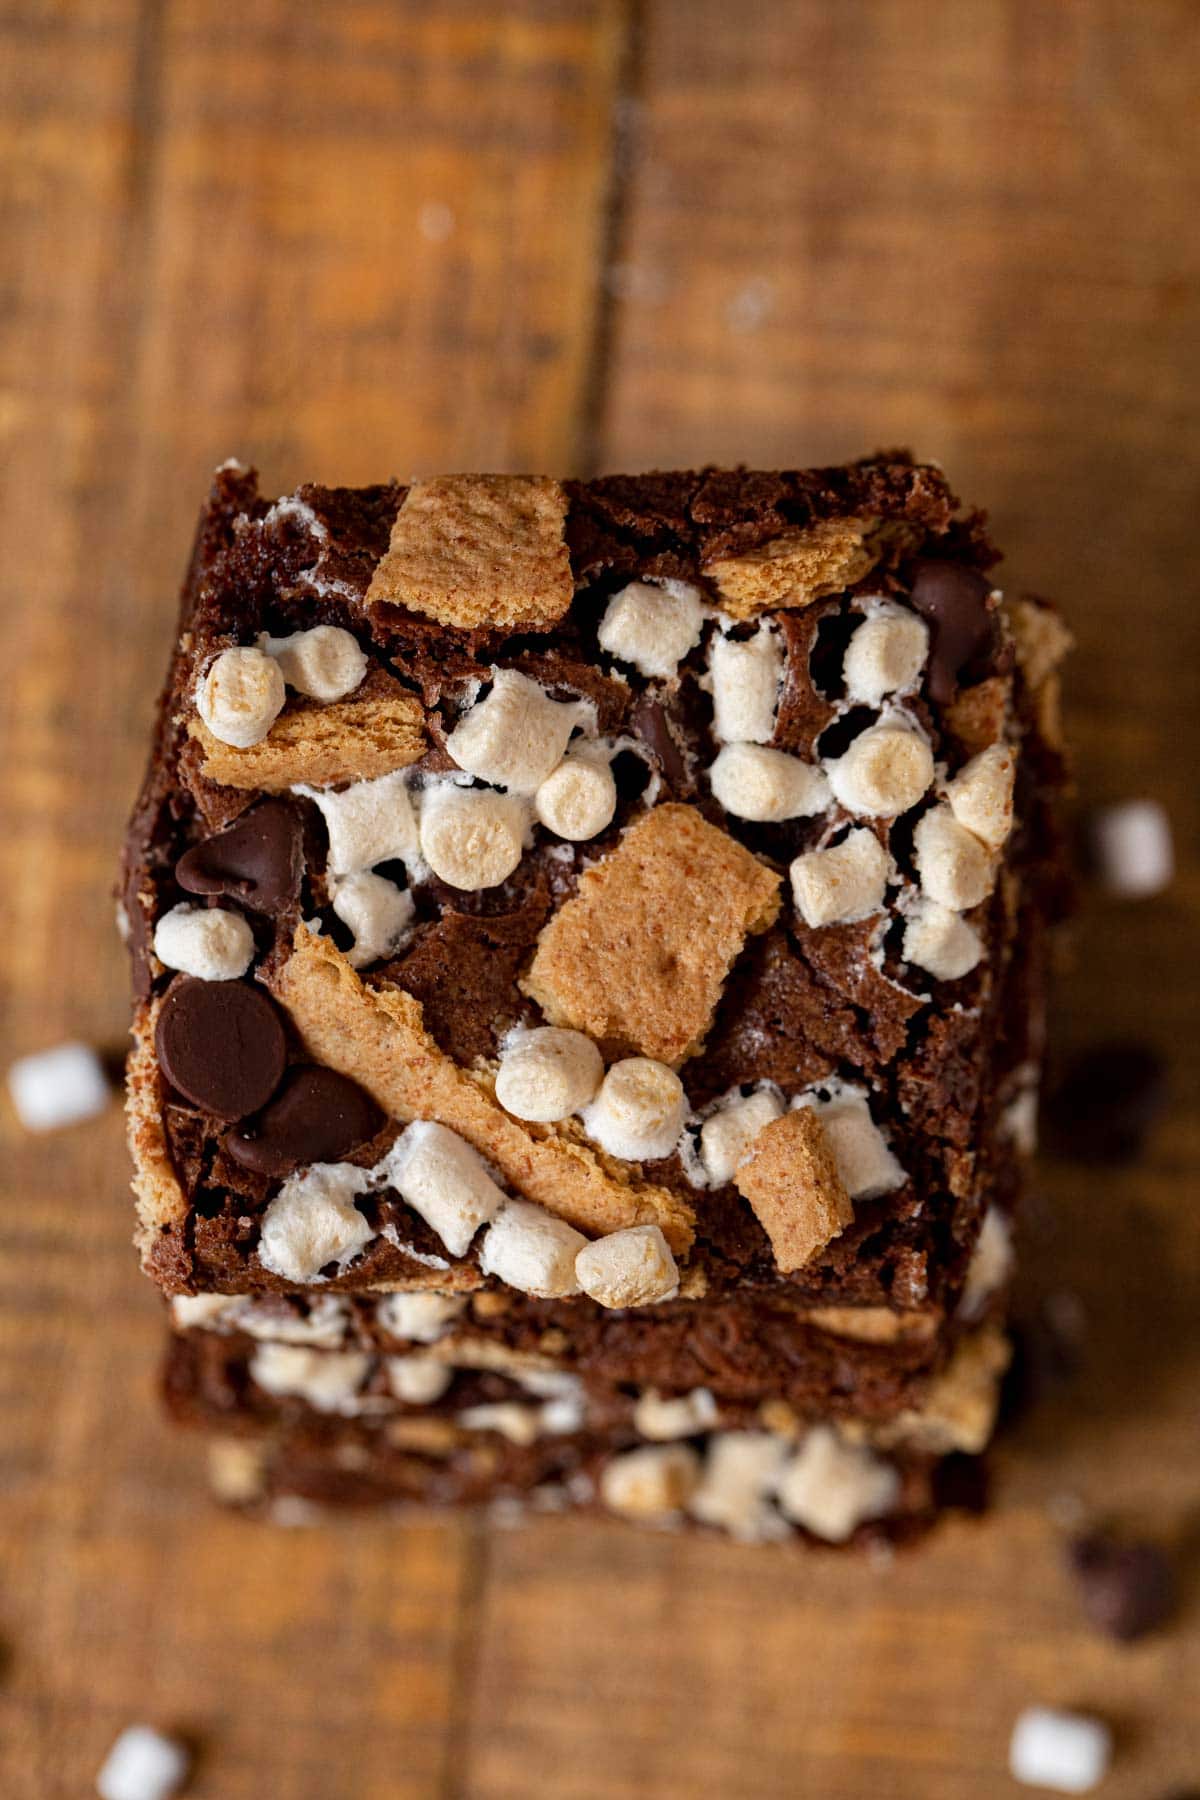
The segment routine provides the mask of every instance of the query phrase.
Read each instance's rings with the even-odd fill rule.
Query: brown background
[[[152,1402],[159,1309],[134,1270],[118,1117],[35,1141],[0,1112],[5,1166],[0,1465],[6,1513],[0,1615],[0,1789],[19,1800],[82,1795],[115,1731],[139,1716],[192,1732],[204,1747],[194,1793],[226,1800],[695,1796],[943,1799],[1010,1794],[1004,1754],[1014,1713],[1031,1700],[1097,1709],[1116,1724],[1120,1753],[1104,1794],[1152,1799],[1199,1777],[1197,1600],[1170,1632],[1123,1651],[1087,1633],[1061,1567],[1062,1525],[1077,1511],[1112,1513],[1177,1543],[1190,1570],[1200,1529],[1196,1036],[1196,541],[1200,170],[1195,130],[1200,14],[1192,0],[662,0],[526,4],[29,2],[4,13],[2,361],[0,977],[12,1055],[72,1037],[116,1041],[126,1006],[106,887],[170,638],[173,596],[210,466],[234,451],[259,463],[268,489],[460,468],[580,470],[730,459],[793,465],[910,441],[992,511],[1015,578],[1061,597],[1080,637],[1070,690],[1082,788],[1093,798],[1157,792],[1172,810],[1182,871],[1168,896],[1138,906],[1092,905],[1060,994],[1059,1042],[1147,1036],[1171,1053],[1176,1105],[1137,1170],[1044,1169],[1035,1279],[1083,1311],[1084,1369],[999,1451],[998,1509],[987,1524],[952,1523],[922,1552],[883,1568],[565,1521],[500,1533],[466,1517],[270,1531],[210,1509],[195,1444],[166,1435]]]

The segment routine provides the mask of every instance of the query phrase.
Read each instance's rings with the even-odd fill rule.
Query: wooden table
[[[219,1800],[694,1797],[932,1800],[1010,1794],[1004,1754],[1014,1714],[1029,1701],[1092,1708],[1114,1721],[1119,1753],[1104,1795],[1156,1800],[1200,1775],[1200,1653],[1194,1576],[1200,1528],[1197,1129],[1197,628],[1200,16],[1192,0],[533,0],[524,4],[246,0],[26,0],[3,24],[3,605],[0,611],[2,989],[9,1056],[71,1037],[119,1039],[126,985],[106,891],[170,639],[174,593],[209,467],[234,451],[259,463],[268,488],[452,469],[646,467],[725,459],[791,465],[911,441],[991,509],[1015,579],[1061,596],[1078,632],[1070,711],[1085,797],[1159,794],[1171,809],[1182,867],[1168,895],[1140,905],[1091,904],[1058,1005],[1062,1046],[1122,1035],[1154,1041],[1171,1057],[1176,1105],[1136,1169],[1044,1168],[1035,1280],[1076,1298],[1086,1325],[1083,1372],[1002,1446],[991,1520],[950,1524],[920,1553],[881,1567],[558,1521],[505,1533],[459,1518],[272,1531],[219,1513],[204,1498],[196,1444],[167,1434],[153,1405],[160,1308],[134,1269],[119,1118],[35,1141],[3,1110],[2,1474],[6,1566],[0,1593],[0,1792],[17,1800],[82,1795],[116,1730],[143,1717],[193,1733],[202,1750],[193,1792]],[[1063,1526],[1079,1514],[1115,1515],[1180,1546],[1185,1610],[1171,1631],[1122,1650],[1085,1630],[1061,1563]]]

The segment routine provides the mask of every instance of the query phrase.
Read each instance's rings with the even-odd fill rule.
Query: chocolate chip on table
[[[244,981],[208,981],[186,976],[173,983],[165,998],[156,1029],[156,1049],[160,1065],[171,1086],[195,1104],[226,1120],[240,1119],[263,1108],[283,1077],[286,1060],[286,1039],[280,1015],[270,998],[260,989]]]
[[[1044,1113],[1046,1148],[1054,1155],[1091,1163],[1122,1163],[1134,1160],[1141,1152],[1147,1134],[1167,1105],[1167,1076],[1164,1061],[1150,1046],[1116,1042],[1100,1045],[1075,1057],[1068,1065],[1062,1080],[1050,1093]]]
[[[231,826],[188,849],[175,867],[176,880],[185,891],[203,895],[226,894],[236,898],[257,911],[274,914],[297,896],[302,872],[302,823],[295,807],[283,800],[268,799],[254,806]]]
[[[1143,1637],[1164,1622],[1173,1612],[1176,1600],[1176,1582],[1171,1564],[1161,1548],[1143,1541],[1124,1541],[1096,1533],[1075,1540],[1069,1547],[1069,1564],[1078,1582],[1085,1614],[1097,1629],[1123,1642]]]
[[[259,1174],[280,1178],[307,1164],[338,1161],[377,1133],[383,1122],[383,1113],[357,1083],[329,1068],[303,1064],[289,1071],[281,1088],[250,1127],[244,1127],[226,1137],[223,1145],[233,1160]]]
[[[932,638],[928,678],[928,691],[935,704],[945,704],[955,697],[960,672],[990,647],[994,636],[994,623],[987,604],[993,585],[979,571],[963,563],[924,558],[916,562],[911,591],[911,606],[931,624]]]

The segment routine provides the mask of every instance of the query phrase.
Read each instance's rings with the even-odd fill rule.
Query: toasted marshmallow
[[[265,1341],[258,1344],[249,1362],[249,1374],[256,1385],[274,1396],[301,1398],[319,1412],[335,1412],[350,1409],[369,1372],[371,1360],[365,1353],[332,1351]]]
[[[489,695],[471,707],[446,738],[446,747],[458,766],[477,778],[517,794],[532,795],[562,760],[573,730],[587,718],[587,708],[580,702],[555,702],[536,681],[513,669],[498,669]]]
[[[814,928],[860,920],[882,909],[890,868],[890,858],[873,833],[865,827],[852,830],[840,845],[803,854],[792,862],[789,871],[796,907],[805,923]]]
[[[714,1113],[706,1120],[700,1131],[700,1160],[710,1185],[717,1186],[731,1181],[737,1169],[748,1156],[759,1133],[783,1112],[782,1101],[772,1092],[765,1089],[746,1097],[737,1097]]]
[[[332,897],[332,908],[339,919],[353,932],[355,941],[347,957],[352,967],[360,969],[396,953],[409,935],[415,910],[411,894],[384,877],[360,870],[339,883]]]
[[[505,1041],[496,1080],[496,1097],[507,1112],[524,1120],[546,1123],[560,1121],[580,1111],[594,1099],[604,1075],[603,1060],[593,1041],[580,1032],[550,1027],[514,1030]]]
[[[159,920],[154,933],[154,953],[164,966],[204,980],[219,981],[235,979],[246,973],[256,952],[251,926],[241,914],[222,908],[206,908],[185,903],[174,906]]]
[[[914,834],[914,858],[924,892],[930,899],[951,910],[962,911],[980,904],[993,889],[996,863],[991,852],[978,838],[955,819],[948,805],[942,803],[929,812],[919,821]]]
[[[339,792],[296,784],[291,791],[314,801],[323,815],[329,841],[327,872],[335,881],[388,860],[413,861],[418,851],[417,825],[403,770],[356,783]]]
[[[196,708],[212,735],[230,747],[245,749],[265,739],[286,700],[284,677],[274,658],[253,647],[234,647],[219,653],[197,687]]]
[[[574,755],[565,758],[538,787],[533,801],[537,820],[550,831],[570,842],[584,842],[594,837],[611,823],[617,804],[616,784],[609,764],[597,757]]]
[[[611,597],[598,629],[599,647],[616,660],[632,665],[645,677],[664,680],[674,675],[679,664],[699,641],[704,615],[700,591],[682,581],[668,580],[660,585],[634,581]]]
[[[354,1198],[368,1189],[368,1175],[351,1164],[313,1164],[305,1173],[288,1178],[263,1214],[258,1251],[262,1266],[292,1283],[306,1284],[318,1281],[325,1266],[334,1263],[340,1272],[366,1245],[374,1235],[368,1222],[354,1206]]]
[[[492,1178],[478,1152],[458,1134],[435,1122],[423,1120],[408,1125],[382,1164],[387,1178],[404,1200],[428,1223],[454,1257],[464,1256],[477,1229],[495,1216],[506,1197]]]
[[[710,648],[709,662],[714,710],[714,733],[721,742],[767,744],[773,734],[784,665],[783,653],[776,628],[762,623],[752,638],[739,640],[723,636],[715,637]]]
[[[847,648],[843,663],[843,677],[847,699],[854,704],[878,707],[887,695],[909,691],[915,683],[925,663],[928,652],[929,630],[925,621],[910,611],[889,602],[875,602],[872,611],[856,629]]]
[[[983,943],[977,931],[959,914],[923,896],[908,912],[902,944],[902,954],[905,960],[925,970],[939,980],[958,980],[975,968],[983,955]]]
[[[873,817],[897,817],[916,804],[927,790],[934,777],[933,755],[927,743],[916,731],[894,724],[882,723],[868,728],[854,739],[843,756],[827,764],[828,779],[835,799],[851,813]]]
[[[1004,744],[993,744],[971,759],[946,787],[946,797],[956,820],[991,849],[1000,850],[1012,830],[1016,762],[1012,749]]]
[[[739,742],[725,745],[711,765],[709,777],[713,795],[729,814],[754,822],[773,822],[819,813],[829,804],[830,788],[821,770],[797,757],[756,744]]]
[[[296,691],[325,703],[343,699],[360,685],[367,671],[368,660],[352,633],[339,627],[321,625],[280,637],[260,636],[259,647],[279,664],[285,683]]]
[[[700,1477],[701,1463],[695,1451],[682,1443],[663,1446],[645,1446],[614,1457],[604,1466],[599,1479],[599,1498],[610,1511],[634,1519],[666,1519],[677,1515],[686,1504]]]
[[[814,1095],[803,1095],[795,1104],[814,1107],[824,1128],[841,1179],[852,1201],[873,1198],[901,1187],[906,1178],[903,1168],[891,1151],[882,1133],[871,1117],[868,1101],[863,1095],[845,1089],[824,1101]]]
[[[860,1524],[893,1511],[900,1497],[900,1480],[896,1469],[865,1447],[846,1443],[832,1427],[822,1424],[809,1430],[800,1447],[781,1473],[778,1488],[779,1505],[786,1517],[827,1542],[845,1542]]]
[[[494,1276],[509,1286],[542,1299],[564,1298],[579,1292],[574,1261],[588,1241],[567,1222],[526,1201],[507,1201],[483,1237],[480,1249],[480,1271]]]
[[[500,885],[515,871],[522,857],[527,810],[521,799],[486,790],[468,789],[445,783],[423,794],[420,817],[420,849],[431,869],[444,883],[464,891],[476,891]]]
[[[587,1133],[611,1155],[631,1161],[651,1160],[669,1155],[680,1137],[687,1111],[686,1095],[677,1075],[663,1063],[644,1057],[634,1057],[612,1064],[595,1098],[581,1113]]]
[[[619,1230],[584,1246],[575,1259],[575,1273],[580,1288],[601,1305],[612,1309],[652,1304],[674,1296],[678,1289],[678,1268],[659,1226],[647,1225]]]

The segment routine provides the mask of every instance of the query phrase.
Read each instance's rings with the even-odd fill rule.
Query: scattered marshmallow
[[[536,681],[514,669],[497,669],[489,695],[471,707],[446,738],[446,747],[458,766],[479,779],[517,794],[533,794],[562,760],[573,730],[586,718],[586,709],[579,701],[555,702]]]
[[[423,1406],[432,1405],[444,1395],[453,1378],[453,1369],[447,1364],[427,1355],[389,1356],[384,1365],[389,1386],[395,1397],[408,1404]]]
[[[779,1096],[764,1088],[748,1097],[739,1096],[712,1114],[704,1123],[700,1132],[700,1161],[711,1186],[718,1186],[731,1181],[737,1169],[747,1158],[759,1133],[784,1111]]]
[[[701,1480],[688,1503],[688,1511],[701,1522],[720,1528],[741,1542],[778,1541],[790,1535],[788,1526],[771,1501],[787,1451],[785,1440],[767,1432],[729,1431],[715,1434],[709,1441]]]
[[[959,914],[925,897],[920,897],[908,913],[902,943],[902,958],[941,980],[958,980],[976,967],[984,953],[983,942],[978,932]]]
[[[870,727],[855,738],[844,754],[826,765],[831,789],[838,802],[852,814],[892,818],[910,810],[925,793],[934,778],[934,760],[928,744],[917,731],[894,724],[883,723]]]
[[[768,743],[774,731],[776,709],[785,665],[777,630],[763,623],[751,638],[743,640],[718,635],[711,644],[709,662],[714,710],[714,734],[724,743]]]
[[[612,822],[617,804],[616,784],[609,763],[598,758],[578,755],[566,757],[539,786],[534,797],[534,808],[537,819],[544,827],[570,842],[584,842],[596,836]]]
[[[1165,890],[1174,878],[1175,862],[1170,820],[1163,806],[1155,800],[1128,800],[1097,809],[1090,818],[1090,834],[1097,871],[1106,890],[1118,898],[1148,898]]]
[[[221,652],[208,669],[197,690],[197,708],[202,719],[215,738],[232,747],[246,749],[265,739],[286,700],[284,676],[276,659],[257,648],[235,647]]]
[[[960,1317],[969,1322],[981,1317],[990,1299],[1005,1286],[1011,1275],[1015,1259],[1011,1226],[1006,1215],[993,1205],[986,1214],[968,1266],[958,1309]]]
[[[167,1800],[180,1789],[187,1777],[190,1765],[189,1755],[181,1744],[145,1724],[127,1727],[116,1739],[96,1778],[96,1792],[101,1800]]]
[[[831,1426],[823,1425],[809,1429],[800,1447],[781,1473],[778,1490],[779,1504],[787,1518],[828,1542],[845,1542],[862,1522],[889,1514],[899,1501],[900,1479],[897,1470],[866,1447],[847,1443]]]
[[[343,628],[326,624],[278,638],[261,635],[258,646],[278,663],[286,685],[309,697],[328,703],[342,699],[359,687],[367,671],[368,659],[353,635]]]
[[[575,1268],[576,1258],[588,1243],[583,1234],[558,1217],[529,1202],[512,1200],[506,1202],[481,1240],[479,1269],[486,1275],[494,1275],[506,1285],[543,1299],[563,1298],[579,1292]]]
[[[651,1388],[640,1393],[634,1409],[634,1427],[642,1437],[656,1441],[669,1441],[692,1436],[710,1429],[717,1422],[718,1408],[712,1392],[705,1388],[697,1388],[686,1394],[666,1399]]]
[[[320,1280],[322,1268],[335,1263],[340,1272],[374,1236],[371,1226],[354,1205],[354,1198],[368,1189],[369,1173],[351,1164],[313,1164],[306,1172],[287,1179],[264,1212],[257,1252],[263,1267],[291,1282],[307,1284]]]
[[[992,850],[1000,850],[1012,830],[1016,761],[1014,753],[1008,745],[998,743],[989,746],[967,762],[946,788],[946,797],[956,820]]]
[[[320,790],[298,783],[291,791],[314,801],[323,815],[329,841],[327,873],[336,880],[389,860],[412,861],[418,850],[417,824],[403,771],[395,771],[385,776],[358,782],[341,791]]]
[[[477,1151],[459,1135],[435,1121],[418,1121],[405,1128],[384,1161],[388,1180],[439,1236],[452,1256],[464,1256],[477,1229],[494,1218],[506,1198]]]
[[[354,944],[346,957],[353,968],[362,969],[379,960],[394,955],[402,946],[409,935],[415,911],[415,905],[411,893],[382,876],[362,870],[340,881],[333,894],[332,910],[354,935]]]
[[[869,828],[854,828],[839,845],[802,854],[791,863],[789,871],[796,906],[805,923],[814,928],[860,920],[881,909],[891,867],[889,855]]]
[[[877,707],[887,695],[908,691],[913,687],[925,663],[928,651],[929,631],[926,622],[906,609],[888,602],[876,602],[871,613],[856,629],[847,648],[843,663],[843,677],[847,698],[851,703]]]
[[[677,1515],[688,1502],[700,1478],[701,1464],[696,1451],[683,1443],[663,1446],[645,1446],[614,1457],[604,1466],[599,1478],[599,1497],[608,1509],[623,1516],[638,1519],[666,1519]]]
[[[249,1362],[249,1374],[256,1385],[274,1396],[301,1398],[320,1413],[350,1410],[369,1372],[371,1359],[366,1353],[325,1350],[267,1341],[258,1344]]]
[[[670,1249],[658,1225],[645,1225],[619,1230],[582,1247],[575,1260],[575,1274],[580,1288],[599,1304],[615,1309],[656,1303],[673,1297],[678,1290],[678,1269]]]
[[[156,926],[153,943],[154,953],[164,966],[206,981],[236,980],[249,968],[255,953],[253,933],[248,922],[241,914],[222,908],[207,908],[186,903],[176,905],[161,917]]]
[[[914,859],[925,894],[936,903],[955,911],[966,910],[981,903],[991,891],[994,881],[995,866],[992,854],[980,840],[955,819],[948,805],[944,803],[935,807],[920,820],[914,833]]]
[[[467,789],[444,783],[424,794],[420,820],[420,850],[436,876],[451,886],[464,891],[475,891],[503,884],[522,860],[527,809],[521,800],[489,790]]]
[[[825,1101],[812,1094],[802,1095],[794,1104],[813,1107],[818,1114],[843,1184],[852,1200],[875,1198],[902,1186],[906,1178],[903,1170],[871,1116],[868,1101],[863,1095],[847,1089],[836,1093]]]
[[[587,1133],[609,1154],[630,1161],[651,1160],[669,1155],[679,1139],[687,1112],[687,1099],[678,1076],[666,1064],[643,1056],[621,1060],[610,1067],[592,1103],[581,1114]]]
[[[514,1030],[505,1041],[496,1078],[496,1097],[507,1112],[523,1120],[546,1123],[560,1121],[580,1111],[594,1099],[604,1077],[603,1059],[593,1041],[580,1032],[550,1027]]]
[[[1022,1784],[1070,1794],[1088,1793],[1098,1786],[1108,1771],[1112,1753],[1112,1733],[1105,1723],[1094,1718],[1043,1707],[1025,1708],[1016,1721],[1010,1742],[1009,1769],[1014,1779]]]
[[[754,822],[773,822],[820,813],[829,803],[829,785],[820,769],[792,755],[756,744],[739,742],[725,745],[714,760],[709,775],[712,792],[723,808],[734,816]]]
[[[406,1341],[428,1343],[438,1340],[466,1307],[466,1298],[425,1292],[389,1294],[378,1301],[376,1314],[379,1325],[392,1336]]]
[[[620,662],[631,664],[645,677],[663,679],[673,676],[679,664],[699,641],[704,615],[700,591],[689,584],[670,579],[660,585],[634,581],[611,597],[598,629],[599,647]]]
[[[107,1107],[113,1095],[98,1054],[90,1046],[73,1041],[20,1058],[10,1066],[7,1079],[12,1104],[23,1126],[30,1131],[45,1131],[64,1127],[101,1114]]]

